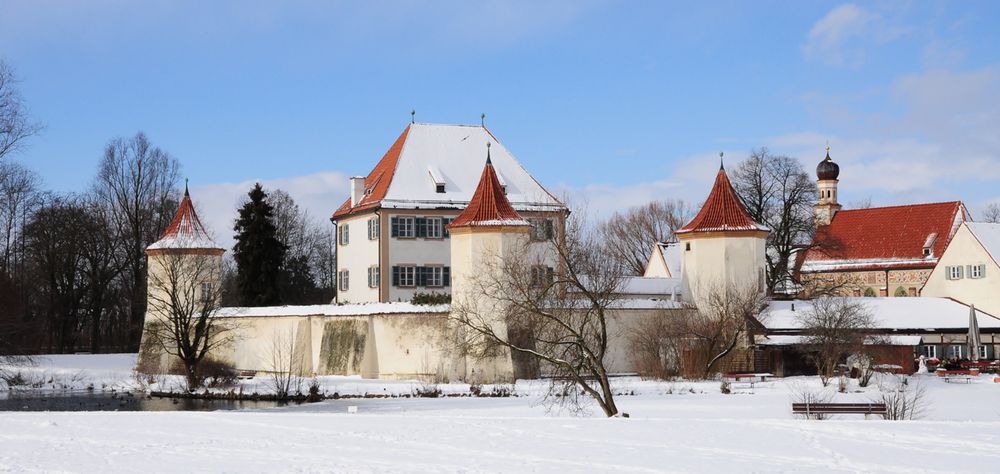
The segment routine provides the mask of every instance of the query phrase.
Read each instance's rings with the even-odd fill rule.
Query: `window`
[[[985,345],[979,345],[978,348],[979,358],[982,360],[988,359],[988,353],[987,346]]]
[[[402,287],[412,287],[416,286],[416,266],[394,266],[392,269],[392,282],[393,286]]]
[[[949,345],[948,358],[962,359],[964,352],[964,345]]]
[[[968,270],[969,278],[976,279],[980,279],[984,277],[985,271],[985,265],[981,264],[979,265],[969,265]]]
[[[914,297],[918,296],[918,291],[916,287],[910,287],[908,290],[909,296]]]
[[[554,273],[553,268],[542,265],[535,265],[531,267],[530,283],[531,287],[540,288],[548,286],[554,281]]]
[[[339,272],[339,289],[342,291],[347,291],[349,288],[349,270],[343,270]]]
[[[201,300],[204,302],[209,302],[214,299],[213,288],[213,284],[210,282],[206,282],[201,284]]]
[[[445,193],[445,184],[436,184],[436,193]]]
[[[921,354],[929,359],[937,359],[937,346],[931,345],[924,345],[921,350]]]
[[[415,224],[415,217],[391,217],[391,236],[401,238],[412,238],[416,237]]]
[[[341,246],[345,246],[349,244],[349,231],[348,224],[344,224],[338,227],[338,236],[339,242]]]
[[[424,229],[423,233],[423,237],[437,239],[443,238],[443,219],[439,218],[427,218],[422,220]]]
[[[379,217],[373,217],[368,220],[368,240],[377,240],[380,235],[380,221]]]
[[[691,249],[691,243],[689,242],[688,241],[685,245],[685,251],[690,251]]]
[[[552,219],[529,219],[529,223],[531,224],[531,240],[536,241],[542,241],[551,240],[554,236],[554,224]]]
[[[444,286],[444,267],[421,267],[421,281],[419,282],[419,286],[434,287],[440,287]]]
[[[368,267],[368,288],[378,288],[380,285],[380,267],[376,266]]]
[[[947,266],[946,269],[946,275],[948,280],[959,280],[963,278],[963,266]]]

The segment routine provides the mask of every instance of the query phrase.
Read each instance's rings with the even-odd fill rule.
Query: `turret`
[[[685,300],[698,306],[704,305],[712,292],[723,294],[728,291],[744,289],[751,286],[763,292],[765,285],[766,242],[769,231],[767,227],[753,220],[740,200],[732,186],[724,167],[720,166],[713,188],[700,211],[689,223],[675,233],[681,247],[682,281],[682,292]]]
[[[504,312],[500,302],[480,290],[479,282],[497,278],[502,275],[489,276],[484,273],[503,271],[502,259],[525,249],[529,239],[530,224],[518,214],[507,199],[490,159],[488,147],[486,163],[476,190],[467,208],[453,220],[449,227],[451,246],[452,283],[452,307],[474,312],[487,318],[495,316],[489,323],[495,333],[506,336],[508,327],[502,316]],[[464,379],[474,382],[508,381],[513,379],[513,366],[509,351],[501,351],[492,358],[466,358]]]

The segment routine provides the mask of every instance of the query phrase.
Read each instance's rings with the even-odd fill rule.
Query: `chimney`
[[[351,188],[351,207],[355,207],[364,197],[365,191],[365,177],[357,176],[350,178]]]

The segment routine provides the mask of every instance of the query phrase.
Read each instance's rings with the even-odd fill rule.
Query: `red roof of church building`
[[[958,227],[966,218],[966,211],[962,202],[954,202],[909,205],[838,211],[829,225],[819,227],[814,238],[814,247],[808,250],[803,260],[801,271],[806,272],[919,268],[933,268],[944,251]]]
[[[156,242],[147,247],[147,250],[170,249],[221,249],[210,237],[198,217],[187,189],[185,189],[185,194],[173,219],[160,237]]]
[[[488,150],[486,164],[484,168],[478,185],[468,206],[449,224],[448,228],[467,227],[514,226],[528,224],[511,205],[506,196],[503,187],[500,183],[491,161]]]
[[[692,221],[679,230],[674,234],[682,234],[694,232],[721,232],[768,231],[768,228],[754,221],[749,214],[737,195],[730,182],[724,168],[720,167],[713,187],[702,208]]]

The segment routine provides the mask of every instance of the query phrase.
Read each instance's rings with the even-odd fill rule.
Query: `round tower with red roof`
[[[720,294],[752,288],[765,289],[766,244],[769,228],[753,220],[733,188],[724,168],[720,166],[713,188],[700,211],[689,223],[675,233],[680,242],[682,254],[682,293],[685,300],[699,306],[705,304],[712,293]]]
[[[508,200],[491,162],[488,147],[486,163],[478,185],[468,206],[448,227],[451,237],[452,291],[452,310],[464,311],[482,318],[492,319],[489,323],[496,334],[507,335],[507,326],[503,318],[504,308],[500,307],[502,303],[490,297],[482,291],[482,285],[494,279],[486,273],[502,271],[502,262],[506,256],[526,250],[531,226],[512,206]],[[496,356],[488,359],[466,357],[465,362],[464,378],[470,382],[513,380],[513,365],[509,352],[504,351]]]
[[[158,240],[146,248],[147,260],[147,308],[145,324],[154,324],[159,320],[174,317],[177,312],[194,312],[218,307],[222,275],[222,258],[225,250],[215,243],[199,220],[186,185],[184,196],[173,219]],[[142,340],[145,346],[145,334]]]

